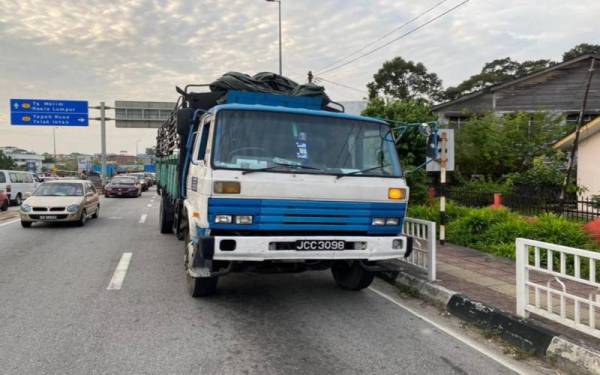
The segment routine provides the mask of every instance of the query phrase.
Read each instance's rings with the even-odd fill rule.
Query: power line
[[[337,60],[337,61],[322,68],[321,71],[325,70],[336,65],[342,61],[359,53],[388,37],[390,35],[412,23],[430,12],[436,8],[440,6],[448,0],[442,0],[423,12],[399,26],[386,33],[377,39],[370,42],[366,44],[362,47],[347,55]]]
[[[314,78],[315,82],[323,82],[328,83],[342,87],[359,92],[364,93],[368,93],[367,90],[357,88],[340,83],[325,79],[321,77],[316,77]]]
[[[338,65],[320,72],[316,74],[321,75],[327,73],[337,70],[358,60],[365,57],[370,55],[411,34],[419,30],[437,20],[448,14],[470,1],[471,0],[465,0],[455,6],[436,16],[432,18],[426,22],[413,29],[412,29],[396,38],[393,39],[388,42],[361,55],[355,58],[343,63],[339,64]]]

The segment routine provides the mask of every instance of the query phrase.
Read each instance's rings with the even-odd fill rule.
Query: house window
[[[463,125],[469,120],[469,116],[461,115],[458,115],[454,116],[447,116],[448,122],[448,126],[453,129],[460,130]]]
[[[578,113],[571,113],[566,115],[566,123],[569,125],[575,125],[578,123],[579,115]],[[591,121],[599,115],[596,113],[585,113],[583,119],[583,124],[585,124]]]

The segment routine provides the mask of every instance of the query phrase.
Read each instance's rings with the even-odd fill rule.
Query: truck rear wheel
[[[362,268],[357,261],[345,262],[347,261],[341,261],[333,264],[331,269],[334,280],[339,287],[349,290],[360,290],[369,286],[372,282],[374,278],[374,274]]]
[[[165,195],[163,195],[161,199],[159,219],[159,225],[160,233],[165,234],[172,233],[173,221],[173,213],[171,209],[169,209],[170,205]]]

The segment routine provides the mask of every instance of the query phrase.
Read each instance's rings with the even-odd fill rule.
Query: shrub
[[[590,237],[583,231],[582,225],[568,220],[562,217],[557,216],[553,214],[546,214],[539,216],[539,220],[532,226],[531,238],[537,240],[566,246],[584,248],[589,248],[592,246]]]

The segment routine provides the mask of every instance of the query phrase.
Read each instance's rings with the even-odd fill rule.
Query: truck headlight
[[[70,205],[66,208],[67,212],[74,213],[78,211],[80,206],[77,204],[74,204]]]
[[[386,221],[385,218],[373,218],[372,221],[372,225],[374,226],[378,226],[385,225]]]
[[[29,204],[23,203],[20,207],[23,212],[29,212],[33,209],[32,208]]]
[[[388,225],[398,225],[399,223],[399,219],[397,218],[387,218],[385,224]]]
[[[252,224],[253,222],[253,216],[247,215],[241,215],[235,217],[235,223],[238,224]]]
[[[239,182],[235,181],[215,181],[213,184],[213,189],[214,193],[223,194],[240,194],[241,190],[241,186]]]
[[[216,215],[215,218],[215,223],[220,224],[230,224],[232,221],[232,216],[230,215]]]

